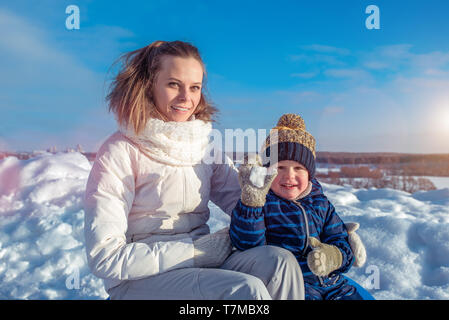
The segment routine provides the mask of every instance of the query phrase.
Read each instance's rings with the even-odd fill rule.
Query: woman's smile
[[[177,112],[186,113],[184,112],[189,112],[190,110],[191,109],[181,106],[171,106],[171,108]]]

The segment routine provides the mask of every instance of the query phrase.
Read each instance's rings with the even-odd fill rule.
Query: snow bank
[[[82,199],[91,165],[85,157],[78,153],[63,153],[55,155],[45,154],[32,159],[19,161],[15,158],[9,157],[0,162],[0,180],[9,182],[2,185],[0,196],[0,299],[102,299],[108,297],[102,286],[102,281],[92,275],[88,269],[85,255],[83,230],[84,218]]]
[[[352,268],[348,274],[352,278],[367,288],[378,299],[449,299],[449,210],[448,203],[449,189],[437,190],[412,194],[390,189],[358,189],[322,184],[329,199],[335,204],[337,210],[344,221],[353,221],[360,222],[361,226],[358,232],[366,247],[368,256],[366,265],[361,268]],[[357,197],[350,202],[344,200]]]
[[[61,153],[56,155],[46,154],[27,160],[21,160],[11,157],[0,160],[0,299],[105,299],[107,295],[100,280],[91,274],[87,266],[83,242],[83,216],[82,197],[91,165],[85,157],[78,153]],[[344,221],[360,222],[361,226],[358,232],[366,247],[368,256],[364,267],[351,269],[348,275],[367,288],[377,299],[449,299],[449,188],[412,194],[390,189],[354,189],[350,187],[323,184],[326,194],[336,207]],[[210,202],[211,216],[209,223],[212,232],[229,225],[230,218]]]

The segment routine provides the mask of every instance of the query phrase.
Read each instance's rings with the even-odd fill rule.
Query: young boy
[[[315,139],[305,129],[304,121],[299,115],[285,114],[279,120],[277,126],[272,130],[277,130],[277,143],[271,144],[268,136],[262,151],[265,167],[276,168],[277,172],[258,179],[257,172],[263,171],[260,162],[252,165],[247,163],[242,164],[239,169],[239,178],[242,189],[242,195],[231,215],[230,236],[233,244],[239,251],[262,245],[273,245],[282,247],[292,252],[296,258],[302,270],[305,284],[305,299],[363,299],[356,289],[341,274],[347,272],[354,263],[354,254],[349,241],[347,228],[335,211],[334,207],[323,193],[322,187],[314,177],[315,171]],[[277,155],[277,163],[269,163],[270,159],[274,159]]]

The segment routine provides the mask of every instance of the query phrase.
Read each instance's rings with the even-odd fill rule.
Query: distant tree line
[[[353,167],[341,167],[339,171],[329,171],[326,173],[317,172],[316,177],[321,181],[327,183],[341,185],[349,184],[355,188],[390,188],[412,193],[422,190],[427,191],[436,189],[435,185],[428,179],[420,177],[414,177],[407,175],[388,175],[382,170],[377,168],[373,169],[367,166]]]
[[[349,185],[353,187],[358,189],[363,188],[388,188],[405,191],[406,192],[413,193],[421,190],[424,191],[435,190],[436,188],[434,184],[428,179],[420,177],[417,178],[409,176],[401,176],[385,177],[380,179],[366,178],[363,179],[359,178],[350,178],[330,177],[317,175],[317,177],[321,182],[338,185]]]
[[[346,165],[364,165],[371,164],[391,175],[410,176],[449,176],[449,154],[411,154],[389,153],[354,153],[332,152],[317,152],[317,164],[323,164]]]
[[[371,164],[394,163],[426,163],[430,162],[443,163],[448,163],[449,159],[449,154],[413,154],[391,153],[359,153],[337,152],[317,152],[317,163],[342,164]]]

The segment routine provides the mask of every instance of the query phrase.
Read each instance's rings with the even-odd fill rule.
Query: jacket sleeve
[[[224,152],[220,152],[215,158],[212,167],[213,172],[211,180],[211,185],[210,200],[223,210],[226,214],[230,215],[232,210],[235,206],[240,197],[241,189],[238,180],[238,172],[233,163]]]
[[[127,219],[134,200],[135,180],[133,161],[131,155],[137,153],[130,144],[120,141],[117,143],[106,143],[100,148],[88,178],[84,202],[85,220],[84,232],[87,257],[88,264],[93,274],[101,278],[115,281],[139,279],[177,268],[193,267],[193,248],[192,239],[188,238],[177,241],[158,242],[147,244],[142,242],[126,243],[126,234],[128,223]]]
[[[326,203],[325,207],[327,208],[326,216],[322,231],[320,237],[322,242],[336,246],[342,254],[342,266],[334,272],[341,273],[347,272],[353,264],[354,260],[354,255],[350,246],[348,236],[347,230],[342,219],[338,215],[335,210],[335,208],[329,200],[322,194]]]
[[[265,231],[266,231],[264,219],[264,212],[263,207],[250,207],[243,204],[240,199],[239,199],[231,215],[230,236],[232,244],[239,250],[243,250],[266,244]]]

